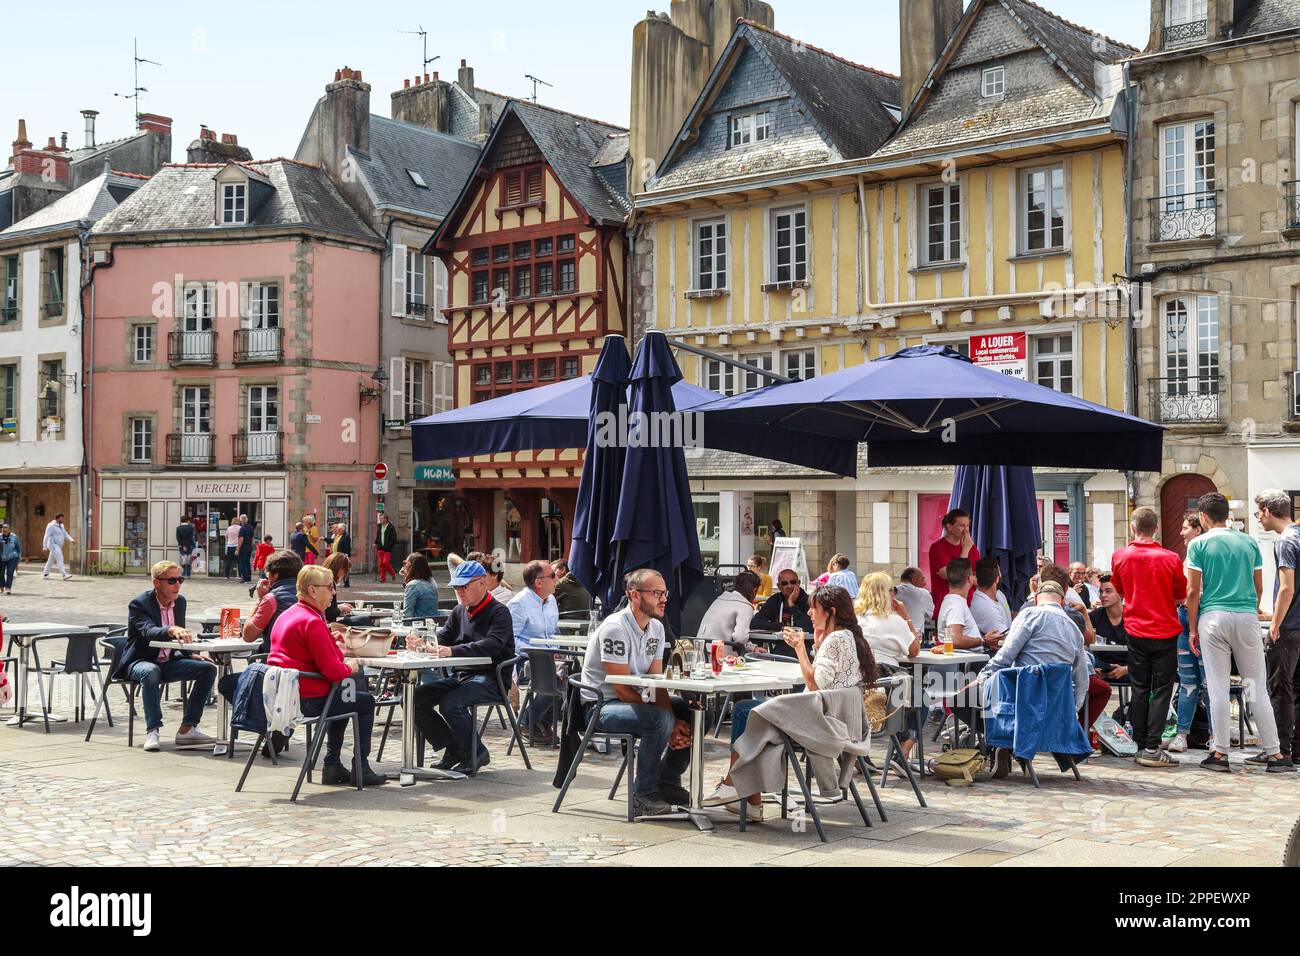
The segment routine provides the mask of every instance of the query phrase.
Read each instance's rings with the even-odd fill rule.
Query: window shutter
[[[443,311],[448,305],[448,273],[446,267],[441,259],[433,258],[434,284],[434,294],[433,301],[434,306],[433,319],[438,320],[444,320]]]
[[[392,281],[392,292],[391,315],[396,316],[406,316],[406,282],[407,247],[403,244],[394,244],[391,261]]]

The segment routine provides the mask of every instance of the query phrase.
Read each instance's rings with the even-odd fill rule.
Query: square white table
[[[402,686],[402,766],[398,776],[400,787],[413,786],[418,776],[429,779],[464,779],[466,774],[417,766],[415,752],[414,696],[420,673],[426,670],[448,670],[492,665],[492,659],[485,657],[451,657],[437,658],[404,652],[383,657],[357,658],[364,667],[393,671],[399,674]]]
[[[530,639],[529,646],[533,649],[553,649],[585,651],[590,643],[590,636],[565,636],[557,635],[541,639]]]
[[[89,630],[86,626],[48,622],[34,622],[23,624],[5,624],[3,630],[11,645],[18,648],[16,667],[14,695],[15,715],[7,722],[8,726],[20,727],[25,723],[36,718],[27,716],[26,711],[28,661],[34,640],[42,637],[70,633],[83,633]],[[49,712],[43,719],[52,722],[66,722],[67,718]]]
[[[936,654],[928,650],[924,650],[914,656],[903,658],[899,662],[911,665],[922,672],[916,676],[915,686],[924,688],[923,676],[926,669],[947,670],[951,669],[965,670],[972,665],[987,663],[990,658],[988,653],[956,649],[950,654]],[[918,766],[923,775],[925,771],[924,749],[924,727],[918,735],[916,746]],[[957,722],[955,716],[951,736],[952,747],[956,748],[958,742],[957,731]]]
[[[662,675],[606,675],[606,681],[612,684],[686,692],[704,697],[717,694],[788,690],[803,683],[802,673],[795,663],[793,673],[788,665],[767,666],[773,662],[752,662],[741,670],[725,668],[719,676],[700,680],[689,678],[668,679]],[[656,817],[652,819],[686,819],[694,823],[701,831],[713,829],[710,808],[703,807],[703,774],[704,708],[693,704],[690,782],[690,805],[673,814]],[[634,787],[636,781],[628,779],[627,786]]]
[[[203,653],[211,655],[219,669],[218,680],[233,671],[233,657],[243,653],[257,653],[260,641],[247,642],[240,638],[215,638],[211,639],[200,639],[187,643],[176,641],[162,641],[150,642],[151,648]],[[229,746],[227,736],[229,728],[229,701],[218,690],[220,734],[213,748],[213,755],[218,756],[227,754]],[[177,749],[198,749],[182,746]],[[233,756],[233,747],[228,751]]]

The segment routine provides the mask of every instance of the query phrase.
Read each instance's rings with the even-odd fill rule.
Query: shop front
[[[42,546],[45,528],[57,514],[64,513],[66,526],[74,538],[79,536],[81,514],[75,479],[36,478],[29,480],[0,480],[0,522],[9,523],[13,532],[18,535],[24,561],[43,561]],[[71,565],[80,553],[79,545],[74,544],[63,548],[64,559]]]
[[[415,465],[416,484],[412,494],[412,510],[410,526],[412,530],[412,549],[421,552],[433,563],[445,563],[448,552],[464,555],[473,550],[473,519],[465,499],[456,493],[453,470],[448,465]]]

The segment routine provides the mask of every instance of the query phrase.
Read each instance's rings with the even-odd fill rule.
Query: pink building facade
[[[89,454],[94,493],[91,548],[125,548],[127,569],[138,571],[177,553],[175,531],[183,514],[193,517],[205,570],[217,570],[231,518],[244,513],[256,524],[257,541],[270,534],[276,547],[286,547],[296,521],[310,513],[322,524],[345,523],[352,534],[354,562],[365,563],[374,522],[371,482],[381,427],[378,324],[381,239],[352,212],[318,168],[282,159],[263,163],[168,166],[93,230]]]

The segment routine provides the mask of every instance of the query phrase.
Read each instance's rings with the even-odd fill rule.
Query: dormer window
[[[730,142],[731,148],[745,146],[773,138],[774,134],[773,118],[770,109],[754,113],[732,116]]]
[[[221,224],[247,224],[247,185],[243,183],[226,183],[222,185]]]
[[[1207,40],[1208,34],[1208,0],[1166,0],[1166,16],[1164,38],[1166,46]]]
[[[981,96],[985,98],[1002,97],[1005,93],[1006,86],[1005,79],[1005,68],[1001,66],[983,69],[981,84]]]

